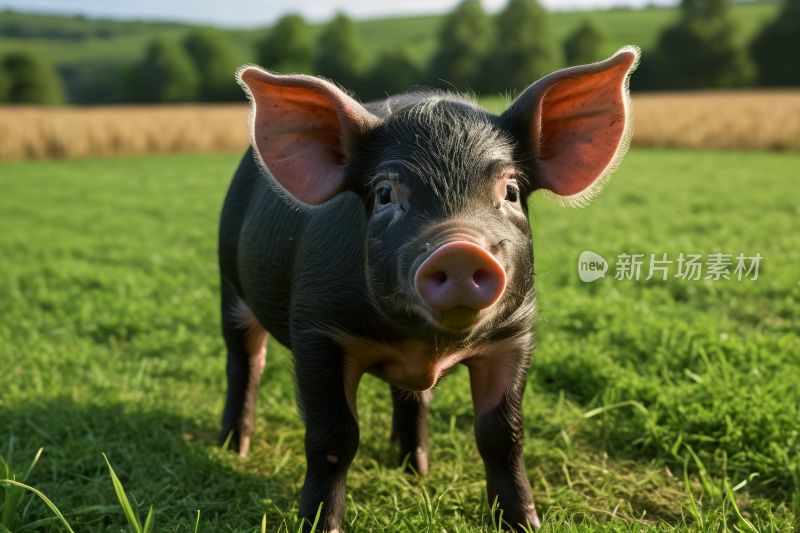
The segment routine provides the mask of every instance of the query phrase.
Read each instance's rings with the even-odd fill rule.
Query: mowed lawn
[[[536,195],[531,201],[539,308],[536,350],[525,393],[525,463],[540,513],[547,514],[547,530],[662,531],[694,524],[690,491],[705,521],[692,531],[750,531],[733,510],[727,489],[732,489],[737,509],[761,531],[790,531],[800,506],[800,154],[633,150],[593,205],[585,209],[562,208]],[[156,531],[193,531],[200,510],[199,531],[254,532],[266,513],[266,531],[297,531],[296,508],[304,476],[303,427],[295,406],[290,353],[271,340],[260,394],[257,431],[250,457],[243,459],[216,447],[225,391],[225,352],[220,331],[216,231],[221,205],[238,156],[185,155],[101,160],[0,163],[0,453],[20,475],[42,446],[45,452],[27,482],[45,493],[66,515],[76,532],[128,530],[101,453],[106,453],[136,507],[156,507]],[[474,532],[491,529],[482,463],[476,447],[467,372],[460,368],[440,385],[431,412],[431,475],[422,481],[397,470],[397,445],[389,442],[391,408],[389,386],[368,375],[360,386],[361,445],[349,476],[345,532],[418,531]],[[675,261],[679,254],[733,254],[743,254],[762,257],[757,280],[687,281],[674,277],[678,264],[672,263],[668,281],[646,280],[651,252]],[[586,284],[578,278],[578,256],[589,249],[612,264],[605,278]],[[646,253],[640,281],[613,279],[618,254]],[[28,495],[19,507],[24,523],[52,515],[39,500]],[[432,499],[434,522],[428,519],[424,493]],[[683,486],[685,463],[690,487]]]

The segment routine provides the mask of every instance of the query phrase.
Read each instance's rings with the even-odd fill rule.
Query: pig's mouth
[[[482,325],[490,318],[491,314],[483,311],[461,306],[445,311],[435,311],[423,305],[415,305],[416,310],[425,318],[427,322],[435,328],[453,334],[457,334],[474,330]]]

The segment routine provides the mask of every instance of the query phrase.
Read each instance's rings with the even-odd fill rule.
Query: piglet
[[[478,448],[485,464],[489,502],[497,497],[505,521],[517,528],[540,526],[524,464],[522,396],[532,351],[531,329],[535,313],[534,267],[528,200],[536,190],[564,205],[583,206],[599,193],[626,153],[632,134],[632,112],[627,81],[639,58],[639,48],[624,47],[608,60],[555,72],[530,85],[502,115],[491,114],[466,97],[420,88],[363,105],[331,82],[306,75],[276,75],[249,64],[238,69],[237,78],[250,99],[249,130],[251,145],[235,174],[222,210],[219,245],[222,297],[222,329],[227,348],[228,390],[221,435],[246,456],[254,430],[256,401],[270,333],[293,352],[298,403],[304,422],[307,471],[299,508],[300,517],[312,520],[322,502],[321,530],[340,531],[345,509],[345,480],[360,441],[356,397],[360,377],[368,372],[389,382],[394,409],[392,434],[399,443],[401,457],[422,476],[428,472],[428,411],[433,389],[458,363],[469,369]]]

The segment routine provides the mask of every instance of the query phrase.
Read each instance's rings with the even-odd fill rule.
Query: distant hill
[[[89,19],[78,16],[72,17],[32,14],[5,11],[0,13],[0,54],[24,47],[35,47],[53,62],[62,74],[71,101],[77,103],[84,101],[101,101],[120,69],[141,57],[149,41],[156,35],[168,35],[180,38],[195,26],[177,23]],[[646,51],[653,46],[661,29],[677,17],[677,8],[648,8],[637,10],[619,8],[592,12],[552,12],[553,34],[560,42],[584,20],[591,16],[608,36],[605,52],[609,55],[625,44],[636,44]],[[425,64],[435,52],[438,28],[446,15],[434,15],[357,21],[357,27],[370,59],[374,59],[386,46],[404,43],[420,63]],[[736,3],[732,8],[732,14],[740,29],[739,38],[748,41],[762,25],[777,14],[777,3]],[[235,47],[238,61],[242,64],[255,61],[254,43],[269,33],[269,27],[249,30],[227,30]],[[324,25],[316,25],[315,30],[320,31]]]

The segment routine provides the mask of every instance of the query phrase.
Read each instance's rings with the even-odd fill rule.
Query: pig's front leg
[[[530,337],[526,335],[497,343],[485,354],[465,362],[469,369],[475,416],[475,431],[478,448],[485,464],[488,498],[490,504],[497,498],[503,512],[502,519],[520,531],[520,524],[538,529],[540,521],[535,508],[531,489],[526,474],[523,455],[524,432],[523,425],[522,400],[526,376],[530,361]]]
[[[428,413],[433,394],[429,391],[415,393],[409,392],[392,385],[391,391],[393,403],[392,441],[399,440],[400,448],[400,459],[401,464],[408,455],[408,467],[412,468],[421,476],[426,476],[428,472]]]
[[[357,451],[359,439],[359,429],[346,397],[341,349],[329,340],[320,338],[306,339],[294,337],[293,347],[296,371],[298,402],[306,427],[305,443],[307,462],[307,471],[300,502],[299,517],[313,522],[320,504],[324,504],[317,531],[340,532],[346,505],[345,486],[348,469]],[[305,530],[311,530],[307,523]]]

